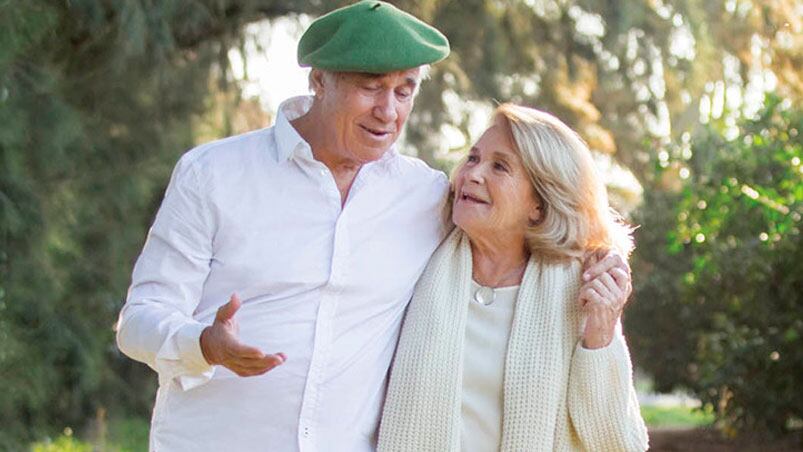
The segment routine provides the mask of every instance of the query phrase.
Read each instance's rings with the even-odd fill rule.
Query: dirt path
[[[650,451],[659,452],[772,452],[803,452],[803,437],[799,435],[775,441],[770,441],[746,438],[731,440],[724,439],[715,431],[704,429],[686,429],[682,430],[672,429],[652,429],[650,433]]]

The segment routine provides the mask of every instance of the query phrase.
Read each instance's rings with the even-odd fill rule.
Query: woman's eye
[[[508,172],[508,168],[504,164],[497,162],[494,164],[494,168],[501,171]]]
[[[478,161],[479,161],[478,157],[474,155],[469,155],[467,159],[467,162],[471,162],[474,163]]]

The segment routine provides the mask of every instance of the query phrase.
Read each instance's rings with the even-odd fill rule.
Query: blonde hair
[[[525,236],[530,253],[551,260],[560,260],[568,258],[582,258],[586,252],[604,249],[616,249],[626,257],[633,249],[632,228],[624,223],[620,215],[609,206],[606,188],[595,166],[590,150],[578,134],[557,118],[545,112],[513,104],[507,103],[499,106],[494,113],[494,120],[502,122],[508,130],[511,140],[520,156],[541,205],[541,216],[537,222],[529,227]]]

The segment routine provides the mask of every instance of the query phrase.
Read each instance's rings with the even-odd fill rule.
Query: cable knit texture
[[[640,414],[633,384],[629,353],[620,332],[609,346],[595,350],[584,349],[580,344],[582,314],[576,300],[580,284],[581,263],[547,264],[534,257],[528,262],[518,297],[505,363],[502,451],[645,451],[648,446],[647,431]],[[379,436],[378,451],[456,451],[460,450],[463,358],[465,330],[472,270],[472,260],[469,239],[456,228],[435,253],[417,286],[406,317],[392,370]]]

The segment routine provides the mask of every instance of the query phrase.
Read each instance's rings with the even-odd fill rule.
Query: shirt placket
[[[329,279],[321,291],[321,297],[316,320],[312,355],[302,401],[299,426],[299,445],[301,452],[312,452],[317,450],[317,442],[319,431],[318,411],[319,411],[321,387],[324,381],[327,363],[332,354],[332,330],[343,285],[346,276],[350,254],[350,240],[345,209],[340,211],[340,195],[330,173],[325,169],[321,169],[319,173],[326,188],[327,196],[331,197],[340,212],[335,223],[334,239]]]

